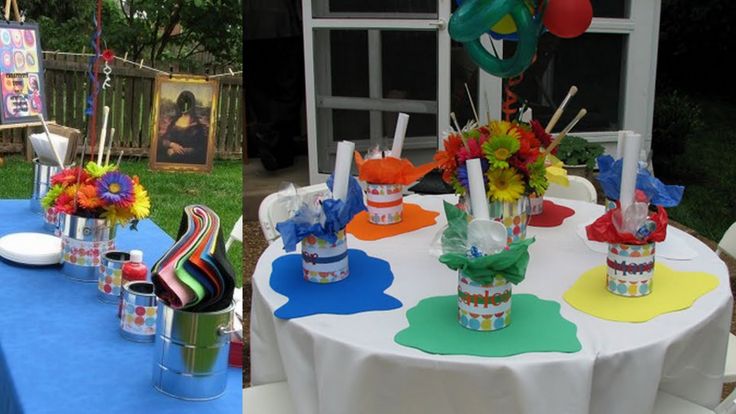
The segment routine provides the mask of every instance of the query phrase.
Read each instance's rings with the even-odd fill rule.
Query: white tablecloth
[[[603,206],[566,200],[554,200],[575,210],[576,214],[554,229],[529,227],[527,236],[536,236],[525,281],[514,287],[514,293],[529,293],[561,303],[561,316],[577,324],[582,350],[576,353],[530,353],[501,358],[432,355],[394,343],[393,336],[408,325],[405,312],[425,297],[456,294],[457,275],[428,254],[428,247],[434,235],[445,222],[443,213],[435,226],[373,242],[363,242],[349,235],[348,245],[390,262],[395,279],[386,292],[404,302],[400,309],[351,315],[321,315],[289,320],[276,319],[272,312],[288,300],[269,287],[272,260],[285,253],[278,241],[267,249],[259,260],[254,276],[251,335],[252,380],[254,385],[287,380],[298,414],[442,414],[471,412],[514,413],[592,413],[651,414],[657,388],[702,405],[714,407],[720,399],[721,381],[731,317],[732,298],[726,265],[700,241],[670,226],[668,234],[686,239],[698,255],[691,261],[663,261],[676,270],[709,272],[720,278],[719,286],[696,301],[690,309],[659,316],[645,323],[622,323],[605,321],[575,310],[562,299],[562,295],[586,269],[605,263],[605,255],[591,251],[575,233],[577,226],[603,213]],[[442,212],[442,197],[413,195],[405,200]]]

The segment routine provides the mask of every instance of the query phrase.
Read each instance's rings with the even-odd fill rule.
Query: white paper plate
[[[697,257],[698,253],[687,245],[687,242],[674,232],[668,232],[666,239],[662,242],[656,244],[656,250],[655,257],[673,260],[691,260]],[[587,247],[593,251],[600,253],[607,254],[607,243],[591,241],[587,239],[585,228],[589,223],[579,225],[576,232],[579,237],[584,241]]]
[[[62,255],[62,248],[61,239],[47,234],[39,233],[13,233],[0,238],[0,256],[8,260],[16,263],[36,266],[51,265],[60,263]]]

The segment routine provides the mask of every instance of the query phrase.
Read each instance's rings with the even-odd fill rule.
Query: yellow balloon
[[[518,30],[511,15],[506,15],[495,25],[491,27],[492,31],[502,35],[506,35],[514,33]]]
[[[505,16],[497,23],[493,26],[491,28],[492,31],[501,35],[507,35],[515,33],[517,29],[516,25],[511,15],[510,14]],[[531,15],[534,16],[534,6],[530,3],[528,6]]]

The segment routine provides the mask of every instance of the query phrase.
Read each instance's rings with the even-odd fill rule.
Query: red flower
[[[105,49],[102,54],[101,56],[103,60],[104,60],[107,62],[111,62],[114,58],[115,57],[114,52],[110,49]]]
[[[73,168],[68,168],[61,171],[52,177],[52,185],[57,185],[68,186],[73,184],[77,182],[78,177],[81,184],[87,182],[90,178],[83,168],[80,175],[80,167],[75,167]]]
[[[62,212],[68,214],[74,214],[76,210],[74,204],[74,197],[69,195],[65,193],[61,193],[57,198],[54,206],[57,212]]]
[[[546,133],[544,128],[538,120],[532,120],[531,123],[532,130],[536,138],[541,144],[545,149],[550,145],[552,141],[552,137],[550,134]],[[555,155],[558,149],[556,148],[552,151]]]

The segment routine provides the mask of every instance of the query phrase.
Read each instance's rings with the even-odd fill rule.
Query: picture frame
[[[39,24],[27,22],[23,23],[6,21],[0,23],[0,124],[18,124],[38,121],[39,113],[48,119],[45,95],[43,58],[40,42]]]
[[[152,130],[151,136],[149,165],[152,170],[175,170],[206,172],[211,171],[216,148],[215,137],[219,88],[219,82],[200,76],[158,76],[155,81]]]

